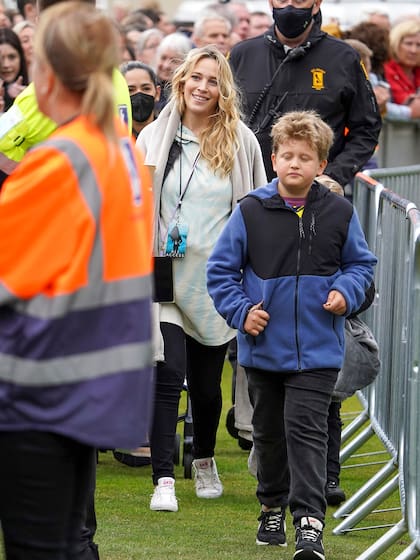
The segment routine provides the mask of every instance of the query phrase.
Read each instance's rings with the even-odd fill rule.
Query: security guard
[[[150,410],[153,399],[151,326],[152,264],[152,206],[150,177],[125,125],[113,116],[114,99],[112,75],[117,62],[116,30],[105,14],[86,3],[61,2],[42,13],[35,45],[36,68],[35,86],[37,106],[58,127],[47,140],[31,149],[4,185],[0,198],[0,425],[0,444],[3,459],[0,465],[0,515],[7,558],[54,560],[99,558],[91,540],[92,530],[86,531],[86,511],[92,513],[96,448],[137,447],[149,430]]]
[[[381,127],[381,120],[375,97],[366,73],[356,51],[344,42],[321,31],[321,0],[267,0],[273,12],[274,24],[265,34],[239,43],[231,50],[230,63],[237,83],[244,95],[245,111],[249,125],[255,132],[262,148],[267,176],[274,177],[271,161],[271,142],[270,133],[272,125],[280,115],[291,110],[313,109],[331,126],[336,136],[329,155],[329,162],[321,180],[329,188],[333,183],[344,188],[369,159],[376,148]]]

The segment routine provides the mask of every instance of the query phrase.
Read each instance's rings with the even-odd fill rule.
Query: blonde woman
[[[49,138],[28,152],[3,187],[0,203],[0,402],[0,445],[3,453],[0,468],[0,518],[7,559],[67,560],[71,558],[97,558],[86,549],[84,528],[87,509],[91,514],[97,448],[136,447],[147,436],[152,396],[152,358],[151,331],[152,213],[150,178],[127,130],[114,115],[113,71],[118,63],[117,31],[105,13],[86,3],[67,1],[48,8],[41,14],[35,41],[34,84],[39,110],[58,125]]]
[[[392,97],[394,102],[400,104],[404,104],[410,106],[413,102],[419,103],[420,93],[420,17],[404,20],[397,24],[391,29],[390,36],[391,59],[384,64],[385,77],[391,88]]]
[[[214,458],[216,435],[220,417],[222,401],[220,385],[222,369],[228,344],[235,336],[235,331],[229,328],[215,310],[206,288],[206,262],[221,230],[239,199],[251,189],[265,181],[265,173],[260,149],[254,134],[241,122],[236,93],[230,68],[224,56],[213,46],[191,50],[173,76],[171,98],[156,120],[140,133],[137,144],[145,153],[145,163],[154,169],[155,223],[154,251],[157,256],[171,256],[173,268],[173,303],[161,303],[160,323],[165,345],[165,363],[158,363],[154,418],[151,442],[154,491],[150,506],[152,510],[178,511],[174,487],[173,451],[180,393],[186,376],[192,407],[194,431],[193,449],[196,495],[201,498],[218,498],[223,492]]]

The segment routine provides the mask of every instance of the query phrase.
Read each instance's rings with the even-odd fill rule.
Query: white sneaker
[[[194,472],[195,486],[197,497],[211,499],[220,497],[223,492],[223,487],[218,475],[216,464],[214,458],[195,459],[192,464]]]
[[[158,483],[154,490],[150,504],[150,509],[154,511],[165,511],[178,512],[178,504],[175,492],[175,480],[170,477],[161,477],[158,481]]]

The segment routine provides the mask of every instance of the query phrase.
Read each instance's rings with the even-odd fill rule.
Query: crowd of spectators
[[[225,3],[213,2],[206,3],[198,19],[189,25],[179,25],[173,21],[159,2],[140,1],[140,7],[132,8],[133,4],[121,0],[112,4],[112,16],[121,33],[121,63],[137,60],[149,66],[156,73],[161,90],[160,99],[155,103],[157,115],[168,99],[171,75],[192,47],[215,44],[226,57],[235,44],[266,32],[273,23],[271,14],[267,11],[250,12],[244,0],[236,0]],[[420,117],[420,17],[415,15],[392,21],[386,11],[376,11],[369,14],[349,29],[341,30],[339,21],[331,20],[323,23],[323,30],[343,40],[356,39],[364,53],[371,52],[364,59],[382,114],[391,119],[411,120]],[[1,88],[0,110],[6,110],[15,97],[28,82],[31,76],[31,66],[35,26],[33,0],[19,0],[17,9],[8,9],[0,3],[0,28],[10,29],[0,43],[1,63],[0,70]],[[5,49],[16,51],[19,67],[12,73],[7,67]]]
[[[157,102],[157,113],[162,108],[167,97],[169,84],[167,76],[160,80],[159,68],[163,66],[168,55],[157,47],[167,34],[173,35],[171,42],[176,43],[179,34],[186,35],[190,41],[189,48],[214,44],[227,56],[235,44],[266,32],[273,23],[271,14],[267,11],[250,12],[244,0],[237,0],[225,3],[211,2],[205,5],[198,18],[188,26],[173,23],[166,12],[158,6],[150,7],[153,3],[144,2],[146,8],[129,9],[120,3],[114,5],[114,16],[120,25],[123,41],[131,55],[131,60],[139,60],[153,68],[157,72],[162,88],[162,99]],[[404,16],[392,22],[386,11],[376,11],[368,14],[349,29],[341,29],[339,21],[330,20],[322,25],[323,30],[343,40],[356,39],[364,52],[371,52],[364,60],[383,116],[391,119],[408,120],[420,118],[419,82],[420,66],[420,18],[413,13],[413,17]],[[172,67],[180,63],[186,51],[175,50]]]

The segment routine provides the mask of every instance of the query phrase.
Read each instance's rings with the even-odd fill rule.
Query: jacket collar
[[[264,188],[253,191],[248,194],[247,197],[253,197],[258,199],[265,208],[274,209],[287,206],[285,202],[278,192],[278,180],[276,177]],[[308,194],[306,203],[317,204],[322,201],[325,197],[330,192],[328,188],[315,181],[314,181]]]

